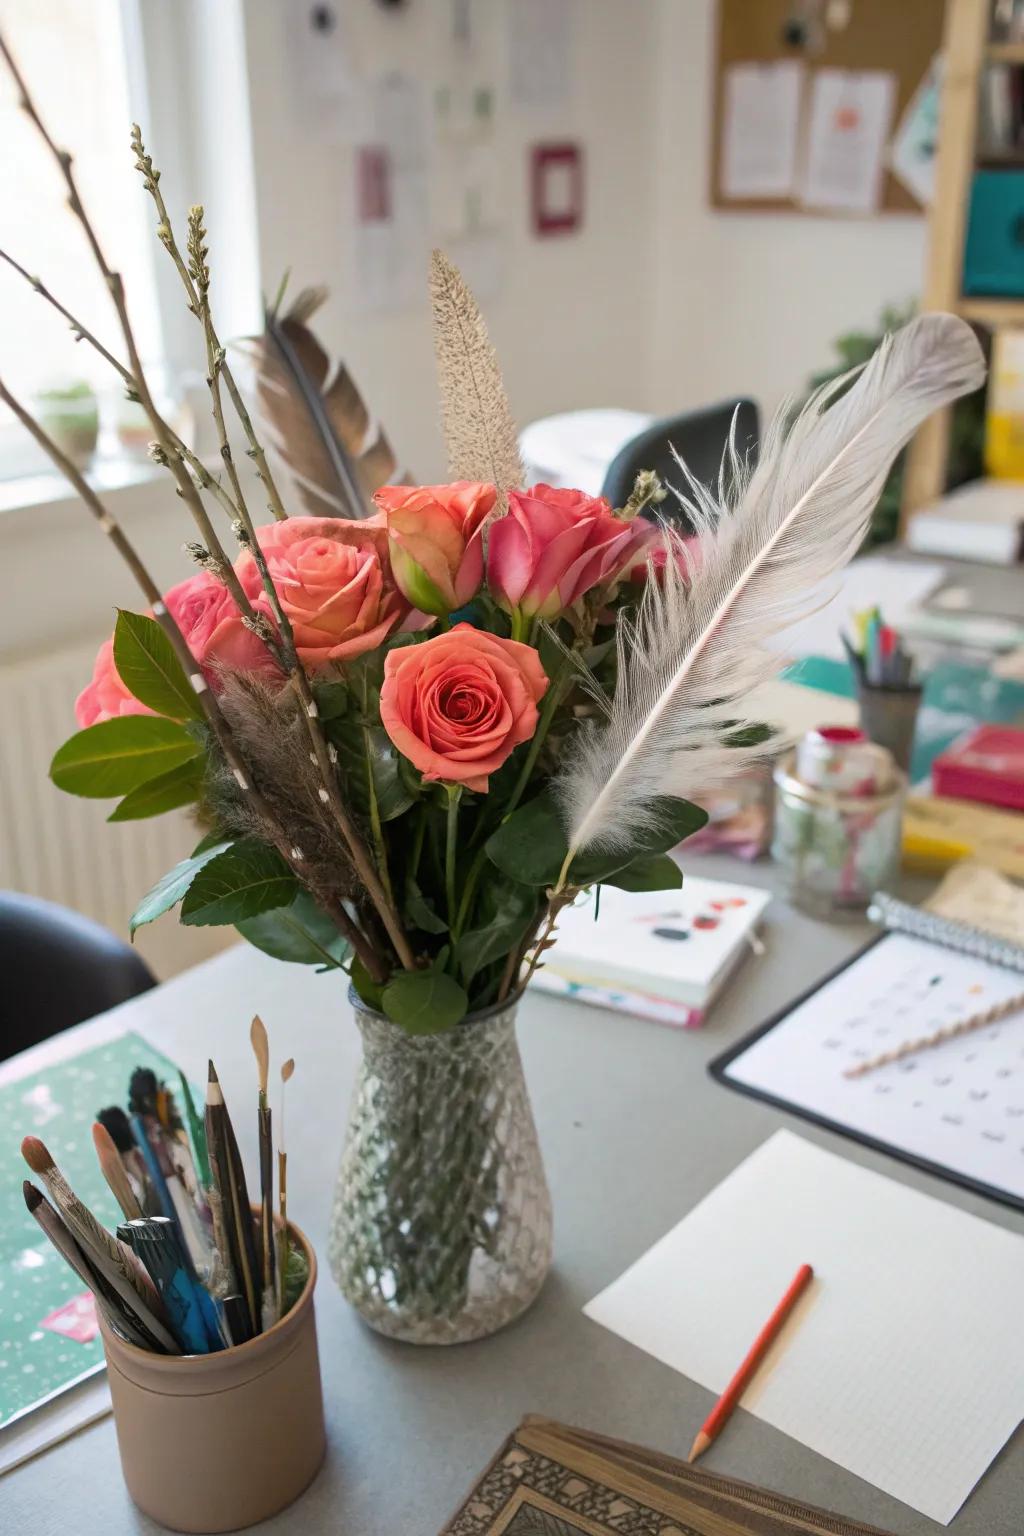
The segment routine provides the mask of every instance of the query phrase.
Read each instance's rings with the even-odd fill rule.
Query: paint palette
[[[755,942],[753,932],[771,896],[763,889],[689,877],[682,888],[673,892],[630,893],[608,886],[583,898],[560,916],[557,940],[535,980],[541,987],[586,1001],[617,1008],[671,1024],[697,1025],[739,960]]]

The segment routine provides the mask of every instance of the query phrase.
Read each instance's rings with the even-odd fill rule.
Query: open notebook
[[[884,1536],[875,1529],[768,1491],[692,1467],[671,1457],[531,1415],[505,1443],[441,1536],[576,1536],[609,1536],[627,1531],[662,1536],[816,1536]]]

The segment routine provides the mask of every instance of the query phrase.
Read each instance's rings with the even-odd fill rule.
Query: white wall
[[[511,0],[486,0],[476,8],[497,100],[496,124],[505,242],[505,279],[500,293],[483,303],[514,411],[520,421],[576,406],[614,404],[644,408],[651,402],[651,287],[655,248],[651,97],[657,43],[655,6],[623,0],[575,0],[577,49],[573,64],[574,90],[564,107],[537,121],[509,101],[506,21]],[[286,67],[288,6],[276,0],[245,0],[262,276],[268,290],[290,266],[295,286],[327,281],[334,296],[319,328],[332,345],[343,352],[373,408],[383,418],[401,458],[424,480],[443,475],[426,283],[417,306],[385,315],[366,316],[353,306],[350,219],[353,153],[351,146],[311,141],[295,114]],[[431,0],[391,15],[377,6],[350,7],[360,58],[378,69],[397,68],[415,75],[430,90],[442,77],[444,50],[437,37],[452,9],[446,0]],[[577,138],[585,148],[586,206],[582,233],[538,241],[528,232],[527,145],[537,139]]]
[[[657,147],[658,257],[651,318],[654,340],[652,388],[660,410],[682,409],[732,395],[751,394],[768,410],[832,359],[831,341],[847,329],[872,326],[886,303],[900,303],[919,294],[923,271],[925,222],[922,216],[899,215],[862,219],[724,212],[710,207],[708,196],[715,26],[715,0],[657,0]]]

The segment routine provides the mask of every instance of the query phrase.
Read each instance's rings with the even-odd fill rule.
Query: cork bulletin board
[[[721,183],[723,128],[726,73],[733,64],[802,62],[808,75],[804,98],[806,103],[815,71],[824,68],[857,71],[890,70],[895,77],[895,102],[892,122],[895,127],[921,83],[942,41],[945,0],[848,0],[846,25],[836,30],[825,25],[817,30],[817,46],[794,45],[787,38],[787,29],[803,8],[792,0],[718,0],[710,196],[712,205],[723,210],[785,212],[816,216],[816,210],[803,207],[795,198],[737,198],[724,195]],[[877,213],[922,212],[921,203],[886,169]]]

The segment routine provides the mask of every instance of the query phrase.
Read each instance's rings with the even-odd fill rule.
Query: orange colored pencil
[[[761,1363],[795,1305],[813,1277],[813,1268],[803,1263],[738,1369],[711,1411],[693,1442],[688,1458],[689,1463],[696,1461],[713,1442],[727,1422]]]

